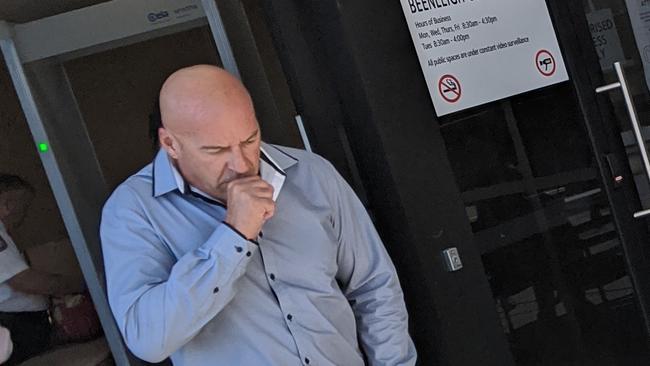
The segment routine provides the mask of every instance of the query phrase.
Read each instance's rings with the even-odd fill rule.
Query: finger
[[[230,185],[234,185],[247,184],[257,181],[260,181],[262,177],[255,175],[251,176],[249,176],[241,177],[233,179],[226,184]]]
[[[273,194],[274,191],[272,187],[259,187],[252,190],[251,191],[256,197],[265,198],[270,198],[274,195]]]
[[[260,179],[254,181],[250,181],[243,183],[242,184],[248,187],[261,188],[268,188],[272,189],[274,187],[265,181],[260,178]]]
[[[264,220],[267,220],[273,216],[275,211],[275,203],[271,200],[265,200],[266,205],[264,207],[264,217],[263,215]]]
[[[248,183],[261,182],[259,181],[263,182],[263,181],[259,175],[251,175],[253,176],[248,176],[236,179],[244,183]]]
[[[248,178],[243,178],[231,181],[227,187],[229,189],[242,188],[240,189],[259,188],[273,188],[270,184],[258,177],[246,177]]]
[[[259,198],[258,201],[262,208],[266,211],[274,211],[275,207],[275,203],[272,199],[268,198]]]
[[[272,186],[265,182],[261,181],[262,182],[251,182],[239,184],[235,186],[232,186],[229,192],[232,192],[236,194],[242,194],[246,193],[250,194],[254,196],[262,196],[266,197],[273,194],[274,190]]]
[[[255,179],[255,177],[248,177],[244,178],[237,179],[232,181],[227,184],[226,189],[229,195],[233,194],[238,195],[244,192],[249,190],[254,187],[261,187],[264,186],[258,183],[259,179]]]

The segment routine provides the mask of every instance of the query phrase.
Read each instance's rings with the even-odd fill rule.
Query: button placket
[[[299,359],[303,365],[314,366],[314,361],[305,351],[310,347],[303,343],[304,339],[303,329],[300,324],[300,319],[294,311],[299,309],[294,308],[294,304],[292,303],[290,294],[284,292],[288,290],[282,280],[282,273],[278,271],[279,267],[276,264],[272,245],[267,245],[263,235],[258,236],[258,249],[270,289],[275,296],[281,314],[283,314],[285,323],[291,336],[294,340],[296,344]]]
[[[277,277],[276,273],[277,273],[272,251],[264,245],[264,240],[260,237],[259,244],[259,249],[263,264],[263,267],[268,279],[270,279],[269,284],[270,287],[275,296],[279,309],[284,316],[289,331],[294,339],[296,338],[294,327],[295,320],[293,315],[288,308],[290,308],[283,299],[283,287],[281,283],[276,282]]]
[[[276,274],[277,272],[274,263],[274,259],[272,255],[272,251],[267,248],[267,247],[263,245],[264,241],[263,239],[260,239],[260,244],[259,249],[263,259],[263,265],[264,271],[268,278],[271,280],[269,284],[275,293],[278,298],[278,302],[280,302],[279,295],[280,297],[279,290],[271,281],[275,281],[277,276]],[[281,302],[279,305],[281,306]]]

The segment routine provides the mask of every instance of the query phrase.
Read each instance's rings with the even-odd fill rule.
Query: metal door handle
[[[625,75],[620,62],[615,62],[613,66],[620,81],[596,88],[596,93],[601,93],[620,88],[623,94],[628,113],[631,121],[638,146],[640,150],[643,164],[648,182],[650,185],[650,160],[646,149],[646,145],[642,135],[637,113],[630,93]],[[650,209],[647,209],[634,213],[634,218],[639,218],[650,214]]]

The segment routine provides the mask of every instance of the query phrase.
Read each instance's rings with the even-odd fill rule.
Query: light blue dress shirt
[[[173,166],[164,150],[160,151],[153,162],[121,184],[107,201],[102,214],[101,234],[110,306],[126,343],[135,355],[150,362],[157,362],[170,356],[174,365],[242,365],[246,366],[335,365],[415,365],[416,352],[407,330],[407,314],[395,269],[378,235],[356,195],[328,162],[316,155],[305,151],[262,144],[261,177],[276,187],[276,209],[273,217],[265,223],[257,243],[247,240],[224,223],[226,208],[187,184]]]

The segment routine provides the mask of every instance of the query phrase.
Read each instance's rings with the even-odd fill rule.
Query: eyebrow
[[[221,146],[209,145],[207,146],[201,146],[200,149],[203,150],[218,150],[227,149],[230,147],[226,146]],[[239,143],[243,143],[249,141],[257,136],[259,132],[259,129],[256,129],[249,137]]]

